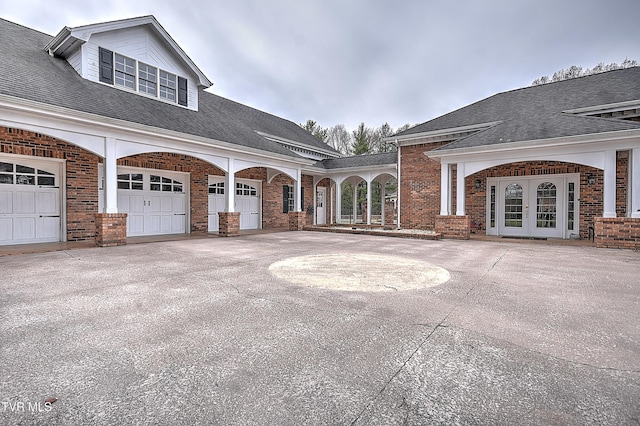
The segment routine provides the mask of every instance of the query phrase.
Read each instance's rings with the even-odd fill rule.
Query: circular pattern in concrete
[[[445,269],[425,262],[407,259],[401,257],[366,254],[322,254],[288,258],[271,264],[269,270],[274,276],[298,285],[345,291],[364,291],[371,292],[412,290],[436,286],[444,283],[450,279],[450,273]]]

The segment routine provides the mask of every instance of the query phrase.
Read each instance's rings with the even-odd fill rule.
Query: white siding
[[[196,78],[173,50],[167,46],[161,38],[157,37],[151,28],[147,26],[144,26],[94,34],[90,38],[83,46],[86,58],[83,77],[95,82],[99,82],[99,47],[106,48],[115,52],[175,74],[182,77],[186,77],[188,81],[188,109],[198,110],[198,92],[196,83]],[[68,61],[71,63],[71,56]]]
[[[82,68],[82,49],[78,49],[68,57],[67,60],[71,66],[75,69],[78,74],[83,75]]]

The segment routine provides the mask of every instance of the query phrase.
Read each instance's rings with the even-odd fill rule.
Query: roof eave
[[[456,139],[456,134],[467,132],[478,131],[486,129],[501,123],[503,121],[496,121],[492,122],[483,123],[436,130],[397,136],[391,136],[383,139],[386,142],[396,142],[401,146],[411,145],[413,141],[420,139],[432,139],[434,142],[450,140]],[[424,143],[422,141],[415,143]]]
[[[239,153],[248,153],[260,157],[289,162],[304,166],[314,165],[316,161],[297,156],[291,156],[259,149],[211,138],[156,127],[147,125],[99,115],[25,99],[7,95],[0,94],[0,107],[4,106],[15,109],[37,113],[81,124],[89,124],[93,126],[99,126],[105,129],[111,129],[147,135],[152,135],[157,137],[181,141],[196,146],[211,147],[218,148],[225,151]]]
[[[640,129],[629,129],[616,131],[570,136],[511,142],[487,145],[482,145],[474,147],[456,148],[448,149],[444,147],[432,151],[428,151],[424,153],[427,157],[437,160],[447,157],[453,157],[479,153],[494,153],[516,150],[529,147],[541,148],[546,147],[556,147],[566,145],[571,145],[627,139],[640,137]]]
[[[181,59],[191,70],[198,78],[198,83],[199,87],[207,88],[212,86],[213,84],[204,74],[161,25],[153,15],[147,15],[147,16],[87,25],[72,28],[68,27],[63,28],[43,49],[51,54],[62,55],[66,49],[65,45],[68,39],[75,39],[74,43],[77,41],[86,42],[92,34],[150,24],[168,45],[176,52]]]

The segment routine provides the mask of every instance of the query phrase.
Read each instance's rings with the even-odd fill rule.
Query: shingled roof
[[[296,158],[302,158],[290,150],[257,134],[258,131],[313,147],[331,151],[332,149],[293,122],[204,91],[199,92],[199,111],[189,110],[87,80],[81,77],[65,60],[48,55],[43,49],[53,37],[0,18],[0,38],[3,42],[0,64],[0,94],[6,95],[96,115],[183,133]]]
[[[578,116],[564,111],[582,108],[640,100],[640,66],[552,83],[514,90],[497,94],[409,129],[396,135],[400,137],[423,133],[498,122],[489,128],[475,133],[438,149],[442,150],[568,136],[572,136],[623,130],[640,129],[640,123],[594,117]]]
[[[383,153],[360,155],[355,156],[329,159],[326,159],[317,163],[313,166],[328,169],[335,169],[355,167],[359,167],[378,166],[394,164],[397,162],[397,152],[387,152]]]

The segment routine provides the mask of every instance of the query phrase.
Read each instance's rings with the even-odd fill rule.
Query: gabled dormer
[[[200,90],[213,85],[187,55],[169,35],[153,16],[142,17],[70,28],[66,27],[55,36],[45,49],[49,54],[66,59],[73,68],[84,78],[121,89],[194,110],[198,110],[198,94]]]

